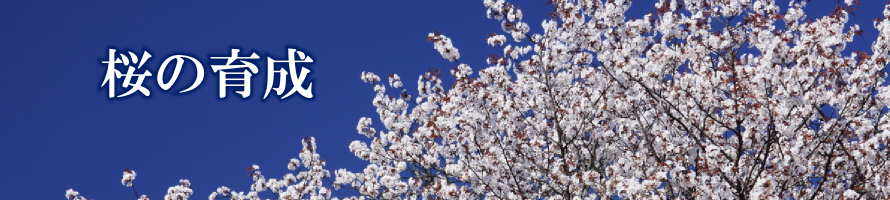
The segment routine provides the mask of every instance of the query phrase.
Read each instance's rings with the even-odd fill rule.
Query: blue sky
[[[379,125],[371,100],[375,94],[370,86],[358,78],[363,70],[383,76],[393,73],[400,74],[411,94],[415,93],[417,77],[432,67],[448,70],[456,65],[442,58],[425,39],[428,33],[437,31],[451,38],[461,54],[460,61],[476,69],[482,69],[489,54],[502,52],[485,44],[488,32],[501,32],[498,21],[487,19],[481,0],[384,2],[374,1],[291,1],[268,2],[218,1],[194,2],[166,1],[143,2],[101,1],[88,3],[72,2],[8,2],[0,9],[1,41],[0,50],[5,74],[1,77],[0,138],[0,194],[9,199],[62,199],[65,189],[73,188],[90,199],[134,199],[133,192],[120,184],[122,169],[129,168],[138,172],[135,184],[139,192],[160,200],[168,187],[177,184],[179,179],[190,179],[197,199],[203,199],[219,186],[228,186],[238,191],[248,191],[251,181],[244,168],[257,163],[268,178],[284,176],[288,159],[299,156],[300,139],[310,135],[316,137],[321,155],[331,170],[346,168],[357,172],[366,165],[348,151],[348,144],[354,140],[367,140],[354,130],[360,117],[370,117]],[[312,83],[314,98],[308,99],[297,94],[281,101],[272,94],[264,100],[266,73],[265,58],[285,59],[288,47],[303,51],[316,62],[304,66],[311,70],[306,81]],[[137,53],[147,51],[153,55],[141,69],[154,73],[142,84],[152,92],[148,98],[138,93],[126,97],[109,99],[107,87],[101,87],[109,48]],[[210,56],[227,56],[232,48],[240,48],[244,57],[255,51],[261,58],[254,61],[261,71],[252,78],[252,95],[242,99],[230,89],[226,99],[218,98],[218,73],[211,72],[210,64],[222,64]],[[194,80],[194,67],[187,64],[171,90],[162,90],[155,79],[162,61],[171,55],[188,55],[202,62],[205,72],[203,83],[194,91],[177,94]],[[867,33],[857,39],[847,50],[867,50],[877,34],[870,22],[884,10],[880,1],[869,1],[858,10],[854,19]],[[536,33],[552,7],[543,1],[519,0],[513,2],[525,11],[525,19]],[[809,16],[820,16],[831,11],[837,2],[814,0],[807,10]],[[638,18],[654,8],[649,1],[636,1],[630,15]]]

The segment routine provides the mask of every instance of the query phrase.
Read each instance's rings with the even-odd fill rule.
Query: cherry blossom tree
[[[209,198],[258,199],[258,192],[270,191],[279,199],[330,199],[332,189],[352,188],[361,195],[347,199],[594,199],[620,198],[647,199],[890,199],[890,147],[890,121],[886,114],[890,100],[890,90],[884,82],[890,44],[890,4],[873,24],[879,33],[870,49],[842,55],[846,45],[862,34],[859,25],[847,25],[858,0],[844,0],[828,16],[808,17],[803,10],[809,1],[791,1],[784,11],[773,0],[658,0],[655,11],[637,20],[624,16],[632,2],[623,0],[550,0],[554,7],[540,34],[531,31],[519,7],[501,0],[484,0],[488,16],[500,22],[502,34],[489,34],[488,45],[503,48],[503,55],[491,55],[485,68],[478,71],[459,61],[460,55],[448,37],[437,32],[427,36],[444,59],[458,63],[449,73],[456,79],[452,85],[443,85],[441,70],[431,70],[419,77],[416,96],[409,95],[397,74],[388,75],[388,82],[371,72],[362,73],[361,79],[371,84],[377,93],[372,102],[384,130],[376,131],[371,118],[360,118],[356,131],[370,138],[370,143],[355,141],[348,147],[356,156],[370,163],[361,173],[344,170],[328,171],[316,151],[314,138],[305,138],[299,159],[292,159],[287,167],[298,172],[279,179],[266,179],[255,165],[248,168],[254,181],[247,195],[222,186]],[[167,199],[187,199],[190,192],[187,179],[170,190]],[[84,198],[71,189],[65,194],[70,199]]]

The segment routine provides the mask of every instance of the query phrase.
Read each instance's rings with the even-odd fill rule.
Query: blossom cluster
[[[446,59],[450,61],[454,61],[460,58],[460,55],[457,49],[452,44],[451,39],[447,37],[436,32],[437,33],[430,33],[426,39],[434,43],[434,48]]]
[[[288,163],[288,169],[299,172],[295,175],[290,172],[280,179],[273,178],[268,180],[261,172],[257,164],[247,168],[254,182],[250,187],[250,191],[246,194],[243,192],[237,192],[225,186],[219,187],[216,192],[210,194],[209,199],[212,200],[222,198],[227,198],[233,200],[259,200],[259,192],[269,191],[275,195],[276,199],[286,200],[307,199],[330,199],[332,190],[322,185],[325,178],[330,177],[330,172],[324,168],[325,162],[316,151],[315,139],[311,137],[307,137],[302,140],[303,148],[301,151],[299,159],[295,158],[291,159]]]

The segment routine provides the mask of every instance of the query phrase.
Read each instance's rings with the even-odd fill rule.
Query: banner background
[[[490,47],[485,42],[489,33],[504,34],[498,21],[486,19],[483,1],[418,1],[396,2],[360,1],[286,1],[264,2],[223,1],[181,2],[177,1],[127,2],[123,1],[65,2],[24,1],[6,3],[0,10],[2,71],[0,87],[0,178],[3,182],[0,192],[4,199],[61,199],[66,189],[73,188],[89,199],[134,199],[133,192],[119,183],[123,169],[128,168],[138,172],[134,183],[139,193],[159,200],[180,179],[190,179],[194,190],[194,199],[203,199],[219,186],[227,186],[237,191],[248,191],[251,182],[244,168],[257,163],[267,178],[279,178],[289,172],[286,167],[288,159],[298,157],[303,137],[316,136],[320,153],[330,170],[344,168],[358,172],[367,164],[349,153],[348,144],[353,140],[369,140],[355,130],[359,117],[371,117],[378,131],[383,130],[371,102],[375,94],[371,84],[363,83],[358,76],[365,70],[383,77],[395,72],[401,76],[409,93],[416,97],[416,78],[432,67],[442,70],[446,89],[451,85],[449,72],[456,64],[443,59],[426,38],[427,34],[436,31],[450,37],[461,55],[460,60],[477,70],[486,67],[485,58],[503,53],[500,47]],[[287,58],[287,48],[295,48],[312,57],[315,62],[303,65],[311,70],[306,85],[311,81],[314,98],[308,100],[297,94],[283,100],[273,93],[263,100],[266,84],[266,56],[280,61]],[[153,75],[142,84],[152,92],[147,98],[139,92],[123,98],[108,99],[108,87],[100,87],[105,74],[108,48],[138,54],[146,50],[153,55],[137,73],[148,69]],[[241,57],[256,52],[261,59],[251,60],[260,70],[251,80],[252,94],[244,100],[231,89],[225,99],[218,98],[219,74],[212,71],[210,64],[222,64],[210,56],[228,56],[231,48],[241,48]],[[158,69],[163,60],[172,55],[189,55],[203,62],[205,74],[202,84],[194,91],[178,94],[194,82],[194,67],[187,64],[171,90],[161,90],[157,82]],[[867,50],[877,34],[870,22],[883,12],[883,3],[875,1],[858,7],[853,23],[859,23],[866,35],[858,38],[846,51]],[[534,33],[541,33],[540,23],[553,8],[544,1],[517,1]],[[828,15],[834,7],[835,1],[814,1],[806,11],[812,16]],[[627,16],[638,18],[655,9],[650,1],[638,1]],[[354,195],[349,190],[334,191],[335,196]],[[172,68],[168,68],[166,78],[172,74]],[[261,197],[272,198],[267,191]],[[125,92],[118,85],[117,94]],[[781,1],[783,11],[788,2]]]

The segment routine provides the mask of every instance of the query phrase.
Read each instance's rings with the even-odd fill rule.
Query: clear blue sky
[[[354,130],[360,117],[372,117],[376,126],[380,124],[371,101],[374,95],[372,86],[359,80],[361,71],[371,71],[383,76],[393,73],[401,75],[410,93],[415,94],[417,77],[432,67],[448,70],[456,65],[442,58],[425,39],[428,33],[438,31],[450,37],[461,54],[460,60],[478,70],[485,66],[485,58],[502,50],[486,46],[486,33],[501,32],[498,21],[486,19],[482,0],[438,1],[291,1],[269,2],[219,1],[194,2],[166,1],[145,2],[111,1],[89,2],[7,2],[0,9],[0,55],[4,74],[0,77],[0,167],[1,193],[5,199],[62,199],[65,190],[72,187],[91,199],[134,199],[132,190],[119,184],[123,168],[134,169],[138,174],[135,184],[140,193],[160,200],[169,186],[177,184],[179,179],[190,179],[197,199],[205,199],[216,187],[226,185],[238,191],[248,191],[251,180],[245,171],[248,166],[258,164],[269,179],[287,174],[286,162],[299,155],[301,137],[315,136],[329,169],[361,170],[366,164],[349,153],[348,144],[354,140],[367,140]],[[304,66],[312,70],[307,80],[313,83],[314,98],[308,100],[297,94],[281,101],[271,94],[269,99],[262,99],[266,84],[265,58],[285,59],[287,48],[295,48],[312,57],[315,62]],[[155,74],[142,84],[152,92],[150,98],[137,93],[128,97],[109,99],[107,87],[101,87],[109,48],[141,54],[144,49],[154,56],[141,68]],[[232,47],[242,48],[242,56],[254,52],[262,58],[254,62],[260,70],[252,80],[252,94],[244,100],[231,90],[225,99],[218,99],[218,74],[211,71],[210,64],[221,64],[210,56],[227,56]],[[176,93],[189,86],[194,78],[194,69],[187,65],[171,90],[162,90],[155,79],[162,60],[177,53],[194,57],[204,64],[205,80],[196,90],[182,94]],[[883,11],[882,2],[865,0],[854,19],[867,32],[847,50],[868,50],[876,34],[871,21]],[[552,8],[543,1],[516,0],[534,31],[539,32],[541,22]],[[814,0],[807,10],[809,16],[820,16],[831,11],[837,1]],[[653,9],[653,1],[636,1],[631,16],[639,17]],[[788,1],[779,1],[784,8]]]

